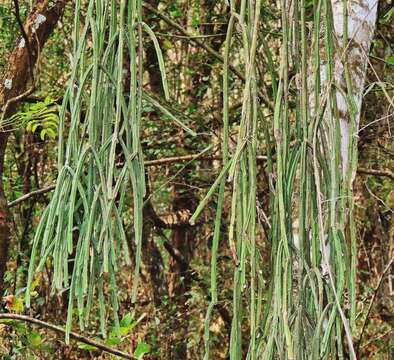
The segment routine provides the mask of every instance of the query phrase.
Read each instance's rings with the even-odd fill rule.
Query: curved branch
[[[67,332],[63,328],[46,322],[23,315],[8,313],[9,314],[0,313],[0,319],[13,320],[21,321],[31,323],[40,327],[49,329],[59,333],[65,334]],[[120,357],[126,359],[132,360],[136,358],[128,354],[118,350],[109,347],[105,345],[90,339],[82,335],[70,331],[70,338],[77,340],[84,343],[95,347],[103,351]]]
[[[56,185],[51,185],[44,188],[33,191],[24,195],[20,197],[15,200],[8,203],[8,208],[10,208],[14,207],[23,202],[33,197],[44,194],[53,190],[56,188]]]

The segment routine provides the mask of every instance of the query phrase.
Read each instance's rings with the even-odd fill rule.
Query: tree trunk
[[[369,51],[373,37],[376,23],[378,4],[378,0],[360,0],[347,2],[347,15],[344,11],[344,1],[336,0],[331,1],[332,6],[335,36],[338,40],[338,46],[339,50],[335,56],[335,77],[336,85],[345,92],[336,91],[337,105],[340,119],[341,135],[342,170],[344,175],[347,173],[349,165],[349,138],[357,136],[359,122],[361,109],[363,92],[368,62]],[[346,93],[353,97],[354,105],[353,112],[350,108],[348,102],[345,97]],[[345,73],[346,69],[344,64],[347,64],[350,78],[347,82]],[[350,134],[350,124],[352,120],[356,123],[352,134]],[[355,167],[352,171],[352,180],[355,177]],[[345,26],[347,20],[347,32]]]
[[[163,259],[159,249],[156,244],[154,238],[154,229],[157,224],[158,217],[149,198],[150,194],[148,182],[148,177],[146,182],[147,186],[147,194],[144,202],[145,204],[143,211],[143,219],[144,219],[142,235],[142,256],[143,262],[146,266],[152,289],[153,299],[156,307],[160,307],[164,296],[166,296],[168,292],[167,287],[167,283],[165,275]]]
[[[37,61],[40,51],[62,15],[67,0],[60,0],[56,2],[54,6],[50,7],[48,0],[38,0],[35,3],[29,15],[27,16],[24,27],[24,36],[19,39],[18,45],[13,51],[10,56],[6,70],[1,79],[0,88],[0,102],[1,116],[5,118],[9,117],[16,111],[16,107],[18,103],[24,96],[33,91],[33,86],[34,80],[32,79],[33,69]],[[4,191],[3,178],[5,154],[9,132],[4,132],[0,125],[0,297],[4,291],[3,277],[6,270],[6,264],[8,257],[8,249],[11,233],[11,216],[7,204],[6,197]],[[31,89],[27,88],[30,83]]]
[[[196,237],[195,229],[188,224],[173,229],[171,235],[171,243],[174,248],[178,249],[182,256],[184,261],[180,262],[173,258],[170,258],[169,265],[168,288],[169,295],[176,304],[176,311],[172,318],[170,327],[172,330],[171,346],[168,353],[168,359],[175,360],[184,360],[188,358],[187,347],[189,310],[187,302],[192,283],[192,279],[189,264],[193,257],[195,245]],[[181,188],[175,184],[173,194],[173,212],[182,212],[190,214],[194,211],[196,204],[193,203],[194,198],[187,190],[182,194]]]

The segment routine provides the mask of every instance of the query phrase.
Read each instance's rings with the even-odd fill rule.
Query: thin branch
[[[27,200],[33,197],[44,194],[51,191],[55,189],[56,185],[51,185],[44,188],[33,191],[24,195],[13,201],[9,203],[8,204],[8,208],[10,208],[14,207]]]
[[[188,155],[171,157],[145,161],[144,164],[146,167],[155,166],[167,165],[172,163],[176,163],[185,161],[200,160],[206,160],[210,161],[215,160],[221,160],[221,156],[215,156],[201,157],[200,154],[191,154],[193,155]],[[44,194],[51,191],[55,189],[55,185],[48,185],[50,186],[37,190],[33,191],[24,195],[17,199],[8,203],[8,208],[12,208],[29,199],[36,196]],[[265,156],[258,156],[256,160],[262,161],[266,161],[267,157]]]
[[[370,340],[361,347],[362,349],[379,340],[385,337],[390,334],[390,333],[394,331],[394,328],[390,328],[389,330]]]
[[[364,181],[364,185],[367,190],[371,196],[381,204],[390,212],[393,214],[394,214],[394,210],[389,206],[385,203],[385,201],[380,198],[380,197],[373,193],[371,189],[369,187],[366,181]]]
[[[197,45],[205,50],[211,55],[222,63],[224,63],[224,59],[222,55],[211,47],[203,42],[198,38],[194,37],[187,32],[183,27],[156,9],[148,3],[145,2],[141,5],[149,11],[153,13],[161,19],[166,23],[177,30],[186,38]],[[229,65],[229,69],[241,80],[245,83],[245,76],[236,68],[232,65]],[[260,97],[267,106],[273,111],[273,104],[271,100],[260,91],[259,94]]]
[[[158,159],[145,161],[144,164],[147,167],[159,166],[186,161],[190,161],[195,159],[211,161],[216,160],[220,161],[222,159],[221,156],[214,156],[202,157],[197,154],[193,154],[191,155],[177,156]],[[37,190],[33,191],[22,196],[15,200],[8,203],[8,208],[14,207],[25,201],[30,199],[30,198],[50,192],[55,189],[55,185],[51,185],[44,188]],[[356,173],[378,176],[388,177],[394,180],[394,173],[389,170],[378,170],[374,169],[358,168]],[[262,162],[267,160],[267,156],[257,156],[257,161]]]
[[[118,350],[109,347],[103,344],[90,339],[82,335],[78,334],[74,332],[70,332],[70,338],[84,343],[95,347],[100,350],[120,357],[126,359],[132,360],[136,358],[128,354]],[[40,327],[46,328],[54,331],[60,333],[64,334],[67,332],[63,328],[46,322],[23,315],[8,313],[10,314],[0,314],[0,320],[5,319],[21,321],[31,323]]]
[[[211,47],[192,35],[191,35],[180,25],[156,9],[148,3],[144,2],[143,7],[153,13],[169,25],[177,30],[186,38],[188,38],[197,45],[207,51],[211,55],[223,63],[224,60],[220,53],[219,53]],[[244,75],[238,70],[232,66],[230,66],[231,70],[242,80],[245,81]]]
[[[387,177],[393,180],[394,180],[394,172],[388,169],[382,170],[371,169],[365,168],[358,168],[357,171],[359,174],[363,174],[370,175]]]
[[[157,36],[167,37],[171,37],[181,39],[189,39],[187,40],[196,39],[200,39],[218,37],[222,37],[226,36],[226,33],[215,34],[201,35],[191,35],[187,36],[174,34],[166,33],[156,33]]]
[[[172,258],[182,266],[186,268],[190,267],[188,263],[185,259],[179,250],[173,246],[167,237],[164,233],[159,227],[155,227],[155,230],[157,234],[161,237],[162,237],[164,247]]]
[[[22,100],[27,103],[32,103],[43,102],[45,101],[45,97],[40,96],[36,96],[32,95],[33,96],[28,96]],[[58,97],[55,99],[53,99],[53,103],[59,105],[61,105],[63,101],[63,97]]]
[[[144,165],[149,167],[150,166],[166,165],[167,164],[193,160],[198,158],[198,160],[222,160],[222,156],[199,156],[199,154],[191,154],[193,155],[188,155],[171,157],[153,160],[149,160],[144,162]],[[268,157],[264,156],[258,156],[257,159],[259,161],[266,161]]]
[[[3,109],[1,109],[2,113],[2,115],[0,119],[0,131],[5,133],[6,129],[5,128],[4,130],[2,125],[4,122],[5,117],[8,115],[8,110],[10,106],[11,105],[18,102],[22,100],[33,93],[35,89],[34,85],[33,83],[32,87],[27,90],[21,94],[12,98],[8,100],[7,101]],[[12,128],[11,131],[13,130]]]

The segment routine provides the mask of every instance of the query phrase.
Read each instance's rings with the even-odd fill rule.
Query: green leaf
[[[175,18],[181,17],[182,16],[182,12],[181,11],[177,6],[175,3],[169,6],[169,11],[171,16]]]
[[[78,343],[78,348],[85,350],[97,350],[97,347],[94,346],[89,344],[82,343]]]
[[[15,297],[14,297],[12,302],[9,307],[14,313],[22,313],[24,309],[24,302],[23,298]]]
[[[28,124],[27,122],[26,130],[30,132],[33,132],[32,129],[33,122],[29,122]]]
[[[38,102],[38,103],[33,104],[30,106],[30,110],[35,110],[33,111],[40,110],[43,106],[42,107],[43,103],[42,102]],[[27,111],[26,114],[28,113],[32,113],[31,111]]]
[[[44,140],[45,138],[45,134],[46,136],[47,130],[46,129],[42,129],[40,132],[40,136],[41,140]]]
[[[134,319],[132,315],[130,314],[132,313],[128,313],[124,315],[119,324],[122,327],[127,327],[132,323]]]
[[[162,43],[162,47],[164,50],[168,50],[173,48],[173,44],[167,39],[166,39],[165,40],[164,39]]]
[[[386,58],[386,63],[390,65],[394,65],[394,57],[393,55]]]
[[[12,327],[12,328],[20,334],[25,334],[27,330],[27,328],[23,323],[9,319],[2,319],[1,321],[0,319],[0,324],[5,324]]]
[[[121,343],[121,339],[118,337],[114,336],[110,336],[105,342],[106,344],[110,346],[117,345]]]
[[[23,192],[19,191],[15,191],[14,193],[15,199],[16,199],[22,196],[23,194]]]
[[[28,345],[33,348],[39,348],[42,343],[42,338],[39,332],[35,331],[31,331],[27,336]]]
[[[51,115],[46,117],[43,119],[43,126],[46,127],[50,127],[57,128],[58,126],[58,121],[55,115]]]
[[[134,352],[134,356],[138,358],[136,359],[142,359],[145,354],[149,353],[151,348],[150,345],[144,342],[140,342],[137,346]]]
[[[122,325],[119,329],[120,335],[123,336],[127,336],[131,331],[134,326],[130,325],[128,326],[122,327]]]
[[[386,23],[390,22],[392,17],[393,17],[394,13],[394,7],[392,8],[385,14],[384,15],[381,19],[380,22],[382,23]]]
[[[29,126],[31,123],[30,131],[33,133],[35,133],[38,127],[39,127],[39,123],[35,122],[36,121],[31,121],[30,123],[29,121]]]
[[[56,138],[56,132],[51,128],[47,128],[46,130],[46,134],[49,138],[54,139]]]
[[[196,27],[200,26],[200,19],[198,17],[194,16],[192,19],[192,25],[194,28],[198,28]]]

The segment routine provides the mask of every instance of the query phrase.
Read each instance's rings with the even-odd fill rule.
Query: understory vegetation
[[[89,0],[0,0],[0,359],[251,359],[394,359],[394,150],[393,135],[394,95],[394,10],[391,0],[231,0],[227,1]]]

